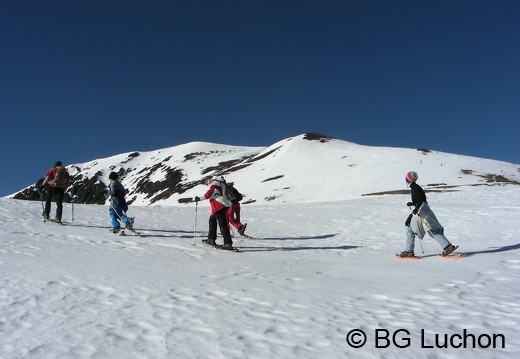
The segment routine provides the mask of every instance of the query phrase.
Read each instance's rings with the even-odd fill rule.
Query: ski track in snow
[[[312,204],[243,206],[242,215],[254,240],[235,238],[235,245],[241,247],[241,253],[218,252],[199,243],[206,235],[209,207],[198,206],[197,237],[194,241],[194,207],[135,207],[131,209],[142,237],[108,234],[109,222],[107,206],[75,205],[75,221],[70,218],[70,204],[64,204],[64,226],[38,221],[41,210],[38,203],[0,199],[1,240],[0,253],[1,278],[0,358],[21,358],[374,358],[428,357],[433,358],[516,358],[520,352],[519,322],[520,314],[520,261],[519,196],[518,187],[476,189],[429,196],[430,205],[446,229],[447,237],[470,255],[462,259],[443,259],[436,256],[441,247],[429,237],[422,241],[426,257],[418,261],[398,261],[393,256],[404,247],[404,221],[408,212],[406,195],[365,198],[358,200]],[[506,336],[506,349],[457,349],[421,348],[420,332],[425,329],[427,345],[434,345],[434,334],[462,333],[464,329],[477,335],[499,333]],[[410,331],[411,347],[378,349],[374,345],[376,329]],[[347,346],[345,338],[348,332],[358,328],[364,330],[369,338],[364,348],[356,349]],[[422,249],[417,242],[416,253]]]

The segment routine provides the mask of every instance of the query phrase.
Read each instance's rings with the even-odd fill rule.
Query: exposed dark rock
[[[64,202],[69,203],[72,201],[75,203],[96,204],[104,204],[106,199],[104,193],[107,186],[101,181],[99,179],[102,173],[98,171],[93,178],[83,178],[83,175],[77,175],[73,177],[71,185],[67,188],[65,197],[64,198]],[[42,193],[38,190],[39,182],[38,184],[33,185],[16,194],[13,198],[25,200],[42,200]],[[47,195],[43,192],[43,196]]]
[[[491,174],[487,174],[485,175],[480,175],[480,177],[485,178],[487,183],[505,183],[517,185],[520,185],[520,182],[514,181],[507,178],[501,175]]]
[[[138,152],[132,152],[134,153],[129,154],[126,160],[125,160],[120,163],[126,163],[130,161],[134,158],[139,156],[141,154]]]
[[[262,159],[268,156],[276,151],[283,146],[280,146],[260,156],[254,157],[248,160],[248,162],[254,162]]]
[[[423,148],[417,148],[417,151],[423,152],[423,154],[426,154],[431,152],[431,150]]]
[[[284,175],[281,175],[273,177],[263,180],[262,183],[265,182],[274,180],[279,179],[284,177]]]
[[[304,138],[305,140],[318,141],[322,143],[325,143],[335,138],[317,133],[308,133],[304,135]]]

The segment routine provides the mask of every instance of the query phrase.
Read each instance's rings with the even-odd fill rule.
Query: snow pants
[[[63,202],[65,190],[64,188],[54,187],[49,187],[48,195],[46,199],[44,213],[47,218],[50,214],[51,208],[51,202],[54,196],[56,200],[56,214],[55,219],[61,221],[62,217],[63,207]]]
[[[230,233],[227,220],[227,212],[230,207],[225,207],[220,210],[216,212],[209,217],[209,228],[208,239],[216,241],[217,237],[217,222],[224,240],[224,244],[228,244],[232,245],[233,244]]]
[[[426,202],[423,203],[420,208],[418,215],[413,215],[410,225],[406,227],[406,246],[405,251],[410,252],[414,252],[415,238],[416,234],[421,240],[424,236],[427,233],[438,242],[443,249],[450,244],[449,240],[444,235],[444,229],[440,224],[435,215]]]
[[[121,207],[114,207],[111,205],[109,209],[109,213],[111,218],[112,226],[115,230],[120,228],[120,224],[119,220],[120,220],[125,224],[129,221],[130,221],[131,218],[127,216],[123,213],[123,208]]]
[[[240,203],[236,201],[232,201],[231,203],[231,207],[229,209],[226,213],[227,218],[228,222],[238,230],[242,225],[240,219]]]

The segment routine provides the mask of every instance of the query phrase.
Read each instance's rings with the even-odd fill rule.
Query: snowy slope
[[[0,355],[2,359],[37,358],[264,358],[517,358],[520,354],[520,204],[519,186],[461,186],[457,192],[428,193],[429,203],[445,227],[447,237],[470,255],[464,259],[452,260],[436,257],[441,248],[430,238],[422,242],[426,258],[418,261],[398,261],[393,254],[403,249],[407,194],[372,196],[334,202],[243,205],[243,217],[254,240],[234,239],[242,253],[221,252],[201,245],[200,240],[206,236],[209,208],[191,203],[181,206],[130,206],[142,237],[110,235],[108,207],[103,205],[75,205],[73,221],[71,204],[65,204],[64,226],[40,222],[41,202],[0,199]],[[362,330],[368,337],[362,348],[351,348],[346,339],[351,330]],[[383,340],[385,332],[396,333],[395,343]],[[279,155],[280,164],[272,162],[273,167],[283,168],[290,165]],[[266,177],[276,174],[277,168],[262,171]],[[383,166],[378,172],[389,174],[392,170]],[[466,336],[465,347],[458,347],[462,336]],[[365,155],[371,149],[354,146]],[[296,198],[297,194],[287,191],[287,197]],[[354,150],[349,161],[356,162]],[[284,151],[300,150],[285,146]],[[369,189],[360,183],[359,191]],[[474,344],[468,334],[478,339]],[[491,346],[487,338],[497,341]],[[361,336],[351,337],[358,343]],[[400,170],[396,177],[404,177]]]

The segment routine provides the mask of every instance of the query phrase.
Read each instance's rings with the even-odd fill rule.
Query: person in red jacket
[[[43,191],[48,184],[49,187],[44,210],[42,214],[45,220],[50,220],[51,201],[55,196],[56,202],[56,214],[54,222],[61,223],[63,208],[63,202],[65,191],[68,186],[71,177],[67,171],[62,165],[62,161],[57,161],[51,169],[47,172],[46,176],[41,185],[40,190]]]
[[[231,202],[231,206],[227,213],[227,216],[229,224],[236,228],[241,236],[248,236],[244,233],[248,223],[242,224],[240,216],[241,209],[240,202],[243,198],[242,194],[234,187],[234,183],[226,183],[227,187],[230,189],[234,196]]]
[[[202,241],[208,244],[216,246],[217,230],[217,222],[224,240],[224,245],[220,248],[229,250],[233,249],[233,244],[228,225],[226,214],[231,205],[230,201],[223,196],[223,186],[225,182],[222,177],[214,177],[205,179],[205,184],[209,186],[209,188],[205,194],[201,197],[196,196],[194,199],[196,202],[208,199],[210,200],[211,212],[209,219],[209,226],[208,239]]]

